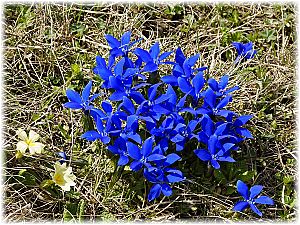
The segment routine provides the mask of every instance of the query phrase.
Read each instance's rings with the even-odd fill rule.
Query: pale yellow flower
[[[61,164],[60,162],[56,162],[54,166],[55,168],[55,173],[53,173],[51,174],[52,178],[53,181],[65,191],[70,191],[70,186],[75,186],[75,181],[76,177],[73,173],[72,175],[72,168],[66,166],[66,163]]]
[[[39,142],[35,142],[39,139],[40,136],[35,132],[31,130],[30,129],[28,137],[26,133],[24,130],[20,129],[17,132],[17,134],[20,140],[22,140],[17,143],[17,151],[18,151],[22,154],[24,154],[28,148],[30,153],[30,154],[41,153],[45,145]]]

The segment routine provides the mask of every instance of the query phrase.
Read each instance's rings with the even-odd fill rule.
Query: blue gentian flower
[[[202,98],[202,93],[201,91],[206,81],[205,80],[202,73],[200,71],[198,74],[197,73],[193,79],[191,79],[191,82],[185,78],[181,77],[178,78],[178,84],[180,89],[183,93],[187,93],[193,97],[195,103],[193,104],[197,105],[199,99]]]
[[[248,207],[250,207],[257,215],[262,216],[262,212],[260,212],[256,205],[257,204],[261,204],[274,205],[274,201],[269,197],[265,196],[261,196],[257,197],[259,195],[263,188],[263,186],[259,185],[255,185],[249,189],[251,190],[249,191],[248,187],[243,181],[239,180],[237,182],[237,190],[239,194],[245,199],[241,201],[238,201],[235,205],[233,209],[234,211],[238,211],[240,212],[244,210]]]
[[[138,107],[136,111],[136,114],[141,116],[154,118],[155,120],[159,120],[162,114],[167,114],[170,112],[167,108],[163,107],[161,103],[162,103],[168,100],[171,96],[167,94],[160,95],[156,99],[158,86],[162,83],[158,83],[151,86],[148,90],[148,100],[143,101]]]
[[[108,133],[106,129],[108,128],[103,127],[103,123],[101,118],[98,115],[96,118],[96,126],[97,130],[93,130],[85,132],[82,136],[81,134],[81,138],[83,138],[89,141],[94,141],[98,139],[104,144],[108,144],[110,142],[110,138]]]
[[[136,145],[130,142],[126,142],[129,156],[135,160],[130,164],[130,168],[134,171],[136,171],[140,170],[143,166],[143,165],[147,167],[152,167],[150,163],[150,162],[165,159],[165,156],[160,154],[153,153],[153,146],[154,140],[151,136],[144,141],[144,142],[141,149]]]
[[[154,127],[150,130],[150,134],[154,136],[157,144],[157,146],[158,144],[163,151],[164,153],[168,149],[169,143],[170,138],[172,137],[172,133],[174,132],[174,128],[175,120],[171,117],[167,117],[158,128],[156,126]]]
[[[253,58],[254,56],[257,52],[257,50],[254,50],[253,47],[253,43],[251,42],[249,42],[245,44],[238,42],[233,42],[232,45],[236,48],[238,55],[238,56],[235,61],[236,64],[240,59],[244,58],[249,59]]]
[[[180,47],[178,47],[176,51],[175,60],[177,64],[173,66],[172,75],[167,75],[162,77],[161,79],[164,83],[169,84],[173,86],[178,86],[178,79],[179,77],[183,78],[188,81],[192,81],[191,80],[194,76],[194,72],[197,72],[203,74],[203,71],[207,69],[207,67],[203,67],[195,69],[192,69],[192,68],[200,57],[200,54],[197,54],[189,58],[186,58],[183,53]]]
[[[176,130],[176,135],[173,136],[170,140],[175,143],[176,143],[176,151],[180,151],[184,149],[184,144],[185,146],[186,141],[193,139],[191,138],[196,138],[196,136],[193,132],[195,129],[199,121],[195,120],[191,120],[188,124],[188,125],[181,123],[177,124],[177,125],[174,129],[175,132]]]
[[[225,90],[227,85],[228,85],[229,76],[227,75],[225,75],[221,77],[219,83],[213,78],[209,78],[207,82],[209,86],[215,93],[217,97],[225,96],[234,91],[239,89],[238,85],[227,90]]]
[[[154,184],[151,188],[148,195],[148,200],[149,202],[159,197],[162,192],[165,196],[169,196],[172,195],[172,189],[170,185],[170,183],[180,182],[184,180],[185,179],[181,171],[176,169],[170,168],[168,167],[172,164],[180,159],[181,159],[177,154],[173,153],[168,155],[167,155],[165,159],[157,162],[158,166],[159,167],[144,168],[144,175],[147,180]]]
[[[140,135],[136,132],[138,128],[138,116],[134,115],[130,115],[129,117],[128,115],[126,122],[126,126],[122,128],[121,125],[115,129],[109,132],[112,136],[119,136],[125,140],[126,142],[130,139],[133,141],[138,142],[136,143],[141,144],[142,141]]]
[[[65,161],[66,163],[67,157],[64,151],[60,152],[58,152],[57,155],[63,159],[59,160],[59,161],[62,165]]]
[[[254,116],[251,115],[244,115],[237,117],[232,123],[232,121],[228,123],[228,132],[234,135],[239,135],[245,138],[253,138],[253,137],[250,131],[246,128],[242,127],[243,126]],[[232,120],[228,118],[227,120],[229,121]]]
[[[112,35],[108,34],[105,35],[105,39],[106,39],[111,48],[110,52],[110,56],[108,62],[108,66],[110,67],[114,64],[115,60],[116,57],[121,56],[125,58],[125,67],[129,68],[130,67],[134,67],[134,65],[130,58],[128,56],[130,49],[134,44],[141,40],[142,39],[139,39],[133,42],[130,42],[131,34],[131,33],[132,32],[128,31],[124,33],[121,38],[120,41],[114,37]]]
[[[145,72],[153,72],[157,71],[158,67],[158,65],[163,64],[174,64],[171,62],[161,62],[165,59],[172,53],[172,51],[168,52],[165,52],[160,55],[159,54],[160,52],[159,43],[157,42],[151,47],[149,52],[145,50],[140,48],[136,48],[134,51],[135,54],[139,57],[140,57],[143,62],[145,62],[145,65],[142,71]]]
[[[82,96],[77,92],[73,90],[69,89],[66,92],[67,97],[69,100],[69,102],[65,103],[63,106],[67,108],[74,109],[81,109],[85,112],[83,113],[91,113],[93,117],[94,115],[95,117],[98,113],[98,112],[94,107],[92,104],[92,101],[96,99],[100,94],[95,94],[90,98],[89,98],[92,86],[92,81],[90,81],[85,87],[82,92]]]
[[[203,161],[210,161],[211,165],[216,169],[220,169],[220,164],[217,162],[220,161],[235,162],[235,160],[229,155],[230,151],[229,150],[235,145],[231,143],[227,143],[222,146],[222,148],[218,148],[218,138],[216,135],[212,135],[208,140],[208,144],[207,149],[198,149],[194,150],[194,152],[197,156],[197,157]]]
[[[235,114],[235,113],[229,110],[225,110],[224,108],[228,103],[232,101],[232,96],[230,95],[228,95],[223,98],[219,99],[211,88],[208,88],[203,94],[204,102],[203,106],[200,108],[196,109],[196,113],[199,114],[216,115],[221,116],[226,118],[229,114]]]
[[[147,84],[140,84],[133,87],[132,86],[132,82],[133,78],[131,77],[130,77],[126,80],[122,79],[123,70],[120,66],[120,70],[115,68],[115,72],[116,76],[110,76],[109,79],[109,83],[111,88],[115,90],[115,92],[108,98],[112,101],[120,101],[122,100],[124,96],[132,98],[137,104],[140,104],[145,100],[142,94],[138,91],[137,90]]]
[[[114,142],[114,144],[112,145],[110,145],[106,148],[109,150],[114,154],[119,155],[118,166],[122,166],[127,165],[130,159],[127,149],[126,142],[123,138],[117,138]]]

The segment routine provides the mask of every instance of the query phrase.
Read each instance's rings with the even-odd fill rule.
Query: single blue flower
[[[183,53],[180,47],[178,47],[176,51],[175,60],[177,64],[173,66],[172,75],[167,75],[162,77],[161,79],[164,83],[169,84],[173,86],[178,86],[179,82],[178,78],[180,77],[190,82],[193,78],[194,76],[194,72],[198,73],[203,74],[203,71],[207,69],[207,67],[203,67],[195,69],[192,68],[200,57],[200,54],[197,54],[189,58],[186,58]]]
[[[125,140],[126,142],[130,139],[133,141],[138,142],[136,143],[141,144],[142,141],[140,135],[136,132],[138,128],[138,116],[134,115],[130,115],[129,117],[128,115],[126,122],[126,126],[122,128],[121,125],[115,129],[109,132],[112,136],[119,136]]]
[[[170,111],[166,108],[161,104],[169,99],[172,96],[167,94],[163,94],[157,97],[157,90],[159,86],[162,83],[158,83],[151,86],[148,90],[148,100],[143,101],[138,107],[136,111],[136,114],[140,116],[153,118],[157,121],[159,120],[162,114],[168,114]]]
[[[204,103],[201,108],[196,109],[196,113],[199,114],[216,115],[221,116],[226,118],[229,114],[235,114],[235,113],[229,110],[225,110],[224,108],[228,103],[232,101],[232,96],[230,95],[228,95],[222,98],[218,98],[214,92],[211,88],[208,88],[203,95]]]
[[[218,138],[216,135],[212,135],[208,140],[207,149],[198,149],[194,150],[194,152],[197,156],[197,157],[203,161],[210,161],[211,165],[216,169],[220,169],[220,164],[217,162],[220,161],[235,162],[235,160],[229,155],[230,151],[229,150],[235,145],[231,143],[227,143],[222,146],[222,148],[218,148],[218,144],[220,146]]]
[[[239,180],[237,182],[237,190],[239,193],[244,199],[245,200],[239,201],[237,202],[233,208],[234,211],[238,211],[240,212],[244,210],[248,207],[250,207],[257,215],[262,216],[262,212],[260,212],[256,205],[257,204],[261,204],[274,205],[274,201],[269,197],[265,196],[261,196],[257,197],[259,195],[263,188],[263,186],[259,185],[255,185],[249,189],[251,190],[249,191],[248,187],[243,181]]]
[[[177,95],[176,93],[170,84],[168,84],[168,86],[167,90],[165,94],[167,96],[169,96],[169,99],[160,104],[163,108],[168,110],[169,111],[164,111],[164,114],[169,117],[172,117],[175,121],[179,122],[184,123],[184,119],[183,118],[179,113],[184,112],[189,112],[193,114],[195,114],[196,113],[194,109],[190,107],[185,107],[185,103],[187,103],[186,99],[189,93],[185,94],[182,98],[177,101]],[[175,126],[177,124],[176,122]]]
[[[67,157],[64,151],[60,152],[58,152],[57,155],[63,159],[59,160],[59,161],[62,165],[65,161],[66,163]]]
[[[164,155],[153,153],[153,146],[154,140],[151,136],[144,141],[144,142],[141,149],[136,145],[130,142],[126,142],[129,156],[135,160],[130,164],[130,168],[134,171],[136,171],[140,170],[143,166],[143,165],[147,167],[152,167],[150,163],[151,162],[164,159],[165,157]]]
[[[96,116],[98,113],[97,108],[96,110],[92,104],[92,101],[96,99],[100,94],[95,94],[90,98],[89,98],[92,86],[92,81],[90,81],[85,87],[82,92],[82,96],[77,92],[73,90],[69,89],[66,92],[67,97],[69,100],[69,102],[65,103],[63,106],[67,108],[74,109],[81,109],[83,110],[85,114],[89,113],[93,116]]]
[[[232,134],[233,135],[238,135],[243,137],[242,140],[243,140],[246,138],[253,138],[253,137],[250,131],[246,128],[242,127],[243,126],[254,116],[251,115],[244,115],[237,117],[233,122],[231,118],[227,118],[228,124],[228,133]]]
[[[149,52],[145,50],[140,48],[136,48],[134,51],[135,54],[142,59],[143,62],[145,62],[145,65],[143,69],[141,70],[144,72],[153,72],[157,71],[158,67],[158,65],[163,64],[175,64],[172,62],[168,62],[170,61],[165,62],[161,62],[165,59],[172,53],[172,51],[168,52],[165,52],[160,55],[159,56],[160,51],[159,44],[157,41],[150,49]]]
[[[94,130],[88,131],[81,135],[81,138],[83,138],[89,141],[94,141],[98,139],[104,144],[108,144],[110,142],[110,138],[108,133],[106,129],[108,128],[106,126],[104,129],[102,120],[98,115],[96,118],[96,126],[97,130]]]
[[[217,97],[225,96],[234,91],[239,89],[239,87],[237,86],[232,87],[227,90],[225,90],[228,84],[229,78],[229,76],[227,75],[225,75],[221,77],[219,83],[213,78],[209,78],[207,82],[209,86],[215,93]]]
[[[180,159],[181,159],[177,154],[173,153],[167,155],[165,159],[157,161],[156,163],[158,167],[144,168],[144,177],[149,181],[154,184],[150,190],[148,196],[148,200],[149,202],[157,198],[163,193],[163,195],[167,196],[171,196],[172,194],[172,189],[170,185],[170,183],[180,182],[184,180],[185,179],[181,171],[176,169],[170,168],[168,167],[172,164]]]
[[[139,39],[133,42],[130,42],[131,35],[131,31],[126,31],[121,37],[120,41],[111,35],[107,34],[106,33],[105,38],[110,46],[111,47],[110,54],[108,62],[108,66],[110,67],[114,64],[115,60],[116,57],[121,56],[125,58],[125,67],[130,68],[130,67],[134,67],[134,65],[130,58],[128,56],[130,49],[133,45],[143,39]]]
[[[193,133],[199,121],[195,120],[191,120],[188,124],[188,125],[181,123],[177,124],[174,130],[176,133],[170,140],[174,143],[176,143],[176,151],[180,151],[184,149],[184,144],[185,146],[186,141],[190,140],[193,138],[197,138],[195,134]]]
[[[118,166],[122,166],[127,165],[130,159],[127,148],[126,143],[126,141],[122,138],[120,137],[115,140],[113,145],[110,145],[106,148],[109,150],[114,154],[117,155],[119,155]]]
[[[127,79],[122,79],[122,74],[123,69],[117,70],[115,67],[115,72],[116,76],[110,76],[109,79],[109,83],[111,88],[115,90],[115,92],[108,98],[112,101],[122,101],[124,96],[131,98],[138,104],[140,104],[145,100],[143,96],[138,90],[140,88],[148,84],[142,83],[144,84],[139,84],[133,87],[132,86],[133,80],[132,76]]]
[[[254,50],[253,47],[253,43],[251,42],[249,42],[245,44],[238,42],[233,42],[232,45],[236,48],[238,55],[235,61],[235,63],[236,63],[243,58],[250,59],[254,57],[254,56],[257,52],[257,50]]]
[[[168,116],[162,123],[159,127],[154,127],[150,130],[150,134],[154,136],[157,144],[163,151],[163,153],[165,153],[169,146],[169,141],[171,138],[174,131],[174,126],[175,122],[174,118]]]
[[[192,96],[194,101],[194,105],[197,105],[199,99],[203,97],[203,93],[201,91],[204,86],[205,82],[206,82],[203,76],[203,73],[199,72],[199,73],[195,75],[195,77],[190,80],[192,81],[187,80],[186,78],[180,77],[178,79],[178,84],[180,89],[183,93],[187,93]]]

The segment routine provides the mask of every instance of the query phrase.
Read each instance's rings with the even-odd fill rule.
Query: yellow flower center
[[[55,174],[53,178],[53,180],[54,180],[56,184],[60,185],[64,185],[65,183],[64,179],[63,174]]]
[[[29,139],[25,139],[27,140],[25,141],[28,146],[30,146],[32,143],[33,142]]]

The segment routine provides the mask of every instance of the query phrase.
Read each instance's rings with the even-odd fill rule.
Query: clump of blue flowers
[[[80,94],[73,90],[67,90],[68,102],[63,105],[67,108],[83,110],[84,114],[93,118],[95,128],[91,130],[86,130],[81,137],[89,141],[94,141],[98,140],[107,146],[108,151],[118,156],[117,166],[123,167],[128,165],[132,171],[142,173],[145,179],[153,184],[147,196],[149,201],[159,198],[160,195],[169,196],[173,194],[172,183],[183,182],[186,175],[175,166],[182,160],[182,152],[187,151],[187,146],[194,146],[193,153],[201,160],[209,166],[217,170],[222,166],[222,162],[235,163],[232,152],[237,151],[241,142],[248,138],[252,138],[251,132],[244,126],[252,117],[252,115],[239,115],[228,108],[232,100],[232,93],[239,89],[238,86],[228,87],[230,74],[226,74],[218,80],[212,77],[208,77],[206,66],[198,67],[199,53],[187,58],[179,46],[175,51],[161,52],[159,42],[154,43],[149,50],[135,47],[141,39],[131,41],[131,32],[127,31],[119,40],[111,35],[104,36],[111,47],[108,62],[100,56],[96,56],[96,66],[93,70],[95,74],[101,78],[102,82],[101,88],[109,90],[110,96],[102,101],[99,107],[92,103],[100,94],[91,94],[92,86],[92,81],[89,82]],[[256,207],[254,203],[272,203],[271,199],[263,196],[255,198],[262,188],[256,185],[249,192],[245,185],[239,181],[237,187],[245,200],[237,203],[233,210],[241,211],[250,206],[258,215],[262,215]],[[235,42],[233,46],[237,49],[238,56],[236,61],[253,58],[256,53],[251,43],[244,44]],[[171,74],[165,74],[160,68],[164,63],[170,67]],[[175,55],[175,60],[170,59],[171,54]]]

